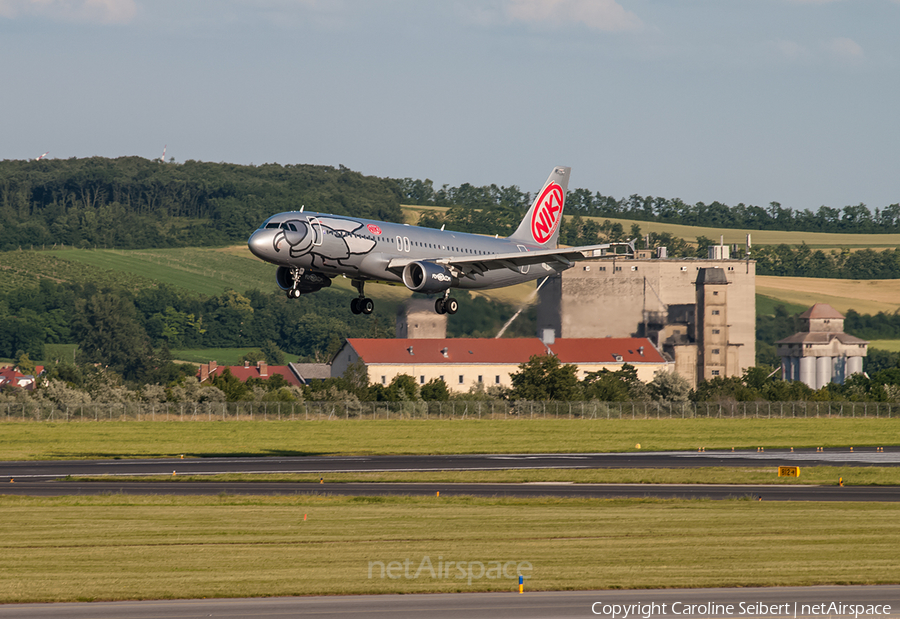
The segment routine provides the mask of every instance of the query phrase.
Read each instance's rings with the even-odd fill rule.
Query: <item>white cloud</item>
[[[109,24],[130,22],[135,16],[137,12],[137,6],[135,0],[0,0],[0,17],[13,18],[24,16],[29,17],[34,16],[52,19],[60,21],[70,21]]]
[[[851,39],[847,38],[834,38],[826,44],[826,48],[831,55],[838,60],[845,62],[859,62],[863,60],[865,56],[864,51],[861,46]]]
[[[506,0],[505,11],[508,18],[517,21],[556,25],[567,23],[581,23],[592,29],[603,31],[629,31],[642,29],[643,25],[640,19],[634,14],[626,10],[613,0]]]

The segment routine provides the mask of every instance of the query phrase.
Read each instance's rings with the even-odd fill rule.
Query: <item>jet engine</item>
[[[452,275],[445,266],[421,260],[407,264],[403,269],[402,276],[403,283],[412,291],[426,293],[444,292],[453,285],[458,284],[458,279]]]
[[[300,293],[309,293],[316,292],[324,287],[329,287],[332,283],[330,278],[320,273],[307,271],[302,274],[295,288],[294,278],[290,268],[281,266],[276,269],[276,284],[283,290],[291,290],[296,288]]]

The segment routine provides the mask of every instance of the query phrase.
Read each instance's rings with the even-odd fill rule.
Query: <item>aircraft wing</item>
[[[530,251],[483,255],[470,257],[460,256],[430,260],[435,263],[444,265],[471,279],[492,270],[507,269],[518,272],[520,267],[538,264],[558,262],[568,269],[576,261],[601,257],[599,251],[610,248],[610,244],[597,245],[566,248],[558,248]],[[400,274],[406,265],[417,260],[404,258],[395,258],[390,261],[387,268],[391,271]]]

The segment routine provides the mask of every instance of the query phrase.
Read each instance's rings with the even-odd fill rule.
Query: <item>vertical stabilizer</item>
[[[566,195],[569,176],[571,168],[567,167],[555,167],[517,230],[508,238],[541,245],[548,248],[557,246]]]

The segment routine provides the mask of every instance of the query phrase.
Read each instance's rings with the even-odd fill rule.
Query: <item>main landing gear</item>
[[[360,297],[352,299],[350,305],[351,311],[355,314],[359,314],[370,315],[374,310],[374,302],[371,298],[366,298],[364,294],[364,281],[360,280],[353,280],[353,285],[357,290]]]
[[[435,311],[439,314],[454,314],[458,311],[459,305],[457,300],[449,296],[449,288],[443,297],[437,299],[435,303]]]

